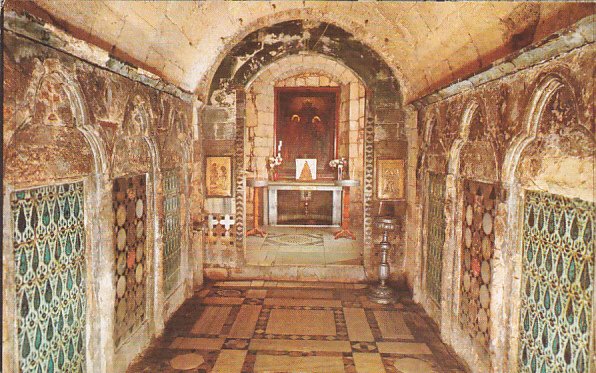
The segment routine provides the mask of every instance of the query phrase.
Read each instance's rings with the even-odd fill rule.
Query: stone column
[[[420,219],[421,208],[417,200],[417,170],[416,170],[418,154],[418,132],[417,128],[418,116],[418,111],[411,105],[404,108],[405,122],[405,128],[408,146],[406,173],[406,202],[407,206],[406,213],[406,232],[404,266],[404,271],[408,285],[414,289],[414,297],[417,298],[421,287],[422,271],[420,263],[420,246],[419,233],[421,228]]]

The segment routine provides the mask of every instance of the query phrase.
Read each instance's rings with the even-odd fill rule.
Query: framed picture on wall
[[[377,158],[376,180],[377,196],[378,200],[401,200],[405,199],[405,163],[403,159],[393,159]]]
[[[206,197],[232,197],[232,160],[231,156],[206,156],[206,171],[205,175],[206,183]]]

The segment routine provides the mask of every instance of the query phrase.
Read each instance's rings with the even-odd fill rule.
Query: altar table
[[[328,182],[320,181],[307,182],[287,181],[270,181],[268,187],[268,213],[269,225],[275,226],[278,225],[278,203],[277,192],[280,190],[303,191],[331,191],[333,195],[332,199],[333,203],[332,212],[332,226],[339,226],[341,222],[341,207],[342,187],[335,185],[333,181]]]

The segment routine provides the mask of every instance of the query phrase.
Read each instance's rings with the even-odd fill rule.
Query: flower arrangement
[[[330,167],[339,169],[338,170],[338,180],[343,180],[343,174],[344,168],[348,166],[348,160],[342,157],[343,158],[331,160],[329,164]]]
[[[283,159],[280,154],[279,154],[274,157],[269,157],[269,168],[272,169],[276,168],[277,167],[282,164],[283,160]]]
[[[269,168],[271,175],[271,179],[275,181],[277,181],[278,177],[278,172],[276,168],[282,164],[283,160],[281,153],[282,141],[280,141],[277,148],[277,155],[269,157],[268,159],[269,163]]]

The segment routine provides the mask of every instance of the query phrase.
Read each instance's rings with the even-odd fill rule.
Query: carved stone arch
[[[458,159],[459,165],[458,176],[461,178],[467,178],[488,183],[492,183],[499,180],[499,170],[497,158],[497,152],[496,141],[490,133],[486,115],[485,108],[482,102],[478,102],[477,108],[466,118],[465,131],[466,140],[462,145],[460,149]]]
[[[318,29],[321,24],[330,25],[330,29],[336,28],[345,32],[353,33],[354,37],[350,38],[350,43],[358,39],[357,46],[359,49],[361,44],[369,52],[364,54],[378,55],[383,59],[388,59],[389,56],[384,51],[375,49],[372,44],[366,42],[367,38],[366,31],[356,23],[344,19],[330,18],[329,15],[317,10],[305,8],[306,9],[295,9],[278,12],[267,16],[261,17],[250,23],[244,30],[233,37],[222,50],[212,64],[212,68],[201,78],[197,85],[197,90],[201,95],[205,95],[205,101],[208,102],[213,90],[210,86],[217,78],[219,67],[225,60],[236,48],[237,44],[247,37],[263,29],[263,25],[277,25],[280,23],[303,22],[308,30]],[[391,64],[391,75],[395,76],[400,88],[404,93],[409,90],[406,85],[407,78],[399,66]],[[317,40],[316,36],[309,32],[309,38],[313,40]],[[408,34],[407,29],[400,27],[400,32]],[[324,49],[320,44],[320,50]],[[401,99],[399,103],[403,103]]]
[[[19,122],[16,126],[16,130],[7,141],[7,166],[10,170],[11,149],[15,147],[28,146],[31,141],[19,142],[20,137],[31,140],[27,133],[31,131],[34,136],[44,136],[32,127],[39,126],[43,130],[48,130],[57,134],[54,138],[49,137],[46,141],[57,141],[64,140],[64,133],[60,136],[57,132],[72,132],[67,128],[72,128],[81,133],[90,150],[92,162],[92,173],[100,174],[106,171],[107,165],[107,159],[105,147],[100,135],[90,123],[87,109],[79,83],[75,77],[75,73],[55,59],[46,59],[43,63],[38,60],[29,85],[23,100],[24,104],[19,108],[15,116]],[[62,152],[61,157],[67,156],[68,152]],[[46,108],[50,102],[53,108]],[[27,154],[22,151],[16,151],[20,154]],[[80,153],[76,158],[81,160]],[[65,130],[60,130],[61,126]],[[80,147],[80,143],[76,145]]]
[[[526,284],[536,280],[526,275],[536,268],[526,269],[524,241],[529,239],[524,226],[527,216],[538,206],[545,206],[552,211],[560,204],[568,217],[576,213],[572,206],[589,205],[586,201],[594,203],[594,152],[596,141],[589,123],[583,123],[583,102],[577,87],[582,86],[573,80],[565,66],[556,66],[547,70],[537,78],[526,108],[521,131],[513,140],[505,155],[502,173],[504,182],[508,189],[508,205],[517,207],[511,208],[507,217],[508,233],[504,252],[509,266],[507,276],[511,280],[505,283],[505,294],[511,294],[506,300],[510,338],[505,354],[509,363],[508,370],[515,371],[523,369],[520,365],[521,334],[523,330],[520,316],[524,311],[522,290]],[[549,221],[556,227],[552,236],[565,235],[557,232],[565,230],[565,224],[558,225],[555,219]],[[555,246],[561,253],[568,253],[565,242]],[[549,242],[558,242],[559,238],[549,236]],[[553,286],[546,281],[543,290]],[[536,317],[536,323],[545,323],[540,317]],[[596,310],[592,307],[592,319],[596,314]],[[541,250],[552,249],[546,244]],[[577,350],[575,345],[572,349],[574,355]],[[582,340],[576,336],[573,340]],[[586,258],[585,254],[578,256]]]
[[[540,78],[531,96],[524,119],[522,130],[513,140],[505,156],[502,174],[503,174],[503,181],[511,186],[515,181],[515,173],[523,152],[537,137],[540,127],[540,122],[543,116],[545,109],[555,94],[561,90],[571,86],[567,80],[560,74],[555,72],[551,72]],[[573,105],[577,114],[579,111],[574,91],[570,88],[570,92],[573,96]]]
[[[465,108],[460,121],[459,132],[458,136],[453,142],[449,152],[448,169],[448,173],[454,175],[456,178],[459,174],[459,160],[461,148],[468,141],[470,125],[473,117],[480,105],[477,99],[473,99],[465,105]]]
[[[85,308],[84,319],[86,360],[82,364],[88,370],[107,358],[101,347],[105,337],[100,323],[91,316],[98,313],[97,305],[102,303],[101,284],[97,275],[102,265],[102,244],[109,239],[98,223],[106,206],[102,195],[105,188],[104,177],[108,166],[105,145],[99,133],[91,123],[86,104],[74,67],[68,66],[58,59],[48,58],[42,61],[35,59],[35,67],[24,96],[17,98],[20,106],[14,116],[18,122],[12,135],[6,139],[5,168],[5,196],[10,196],[14,191],[40,187],[61,189],[58,185],[77,183],[82,185],[84,232],[84,261],[86,269]],[[14,263],[14,249],[8,239],[5,244],[3,258],[6,263]],[[9,281],[3,292],[10,309],[15,290],[14,281]],[[5,340],[7,347],[19,348],[12,331],[8,331],[8,336]],[[7,266],[6,278],[14,278],[14,268]],[[16,325],[15,314],[10,314],[6,325]],[[10,211],[10,198],[5,198],[4,211]],[[11,228],[11,224],[5,224],[5,233]],[[11,359],[7,366],[19,363]]]
[[[428,111],[423,123],[422,146],[419,162],[419,172],[433,171],[439,173],[447,173],[448,154],[448,150],[444,143],[444,125],[439,114],[438,108],[435,107]]]
[[[136,94],[132,99],[129,100],[125,109],[123,125],[123,130],[125,134],[136,136],[148,136],[149,130],[152,126],[152,123],[154,116],[148,99]]]

